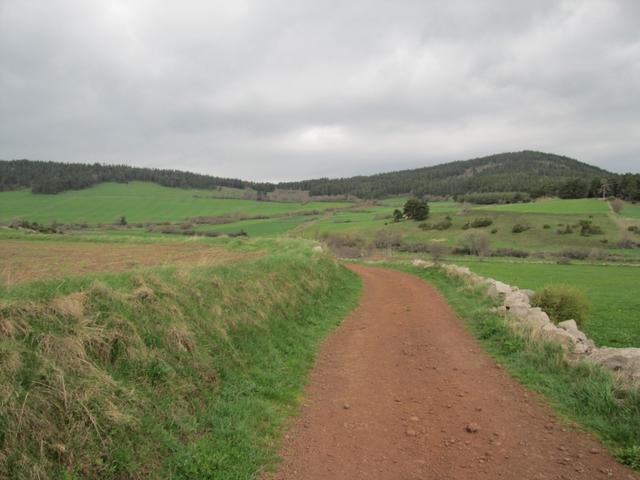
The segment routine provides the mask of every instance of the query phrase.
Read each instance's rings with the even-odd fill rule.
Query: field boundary
[[[464,282],[480,289],[484,295],[503,302],[494,310],[508,320],[508,324],[517,332],[525,331],[527,335],[556,343],[561,346],[568,361],[575,362],[583,360],[600,366],[610,371],[620,380],[636,386],[640,385],[640,348],[596,347],[594,342],[583,332],[578,329],[575,320],[568,320],[554,325],[548,314],[538,307],[532,307],[530,302],[533,291],[522,290],[517,287],[489,278],[477,275],[468,268],[446,263],[442,268],[448,276],[460,279]],[[434,265],[420,260],[414,260],[413,266],[431,267]]]

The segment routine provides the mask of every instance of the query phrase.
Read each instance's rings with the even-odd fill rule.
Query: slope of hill
[[[366,199],[372,199],[405,194],[443,196],[457,196],[469,193],[498,192],[524,192],[533,196],[560,195],[570,199],[600,195],[603,180],[607,183],[606,193],[632,200],[640,199],[640,174],[619,175],[567,157],[532,150],[498,154],[462,161],[456,161],[433,166],[371,175],[332,179],[324,178],[275,184],[250,182],[237,179],[224,178],[179,171],[131,167],[122,165],[76,164],[22,160],[0,161],[0,191],[30,188],[33,193],[55,193],[86,188],[102,182],[116,182],[147,181],[170,187],[210,189],[229,187],[252,192],[256,199],[288,200],[305,201],[307,196],[350,196]],[[305,194],[303,200],[296,192]]]
[[[12,160],[10,161],[0,161],[0,191],[30,188],[33,193],[57,193],[70,190],[77,190],[89,187],[99,183],[108,182],[114,182],[147,181],[170,187],[210,189],[221,187],[241,188],[252,188],[258,191],[265,192],[274,190],[273,184],[249,182],[237,179],[224,178],[175,170],[143,168],[123,165],[113,165],[70,163],[24,160]]]
[[[429,167],[364,176],[336,179],[323,178],[319,179],[281,184],[285,188],[295,188],[310,191],[310,195],[322,195],[350,193],[362,198],[380,198],[385,196],[412,193],[419,195],[458,195],[471,192],[526,192],[535,196],[556,194],[560,185],[572,179],[581,179],[590,182],[595,179],[614,178],[615,174],[567,157],[532,151],[505,153],[463,161],[457,161]]]

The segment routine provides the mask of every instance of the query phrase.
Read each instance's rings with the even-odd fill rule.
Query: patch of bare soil
[[[170,244],[129,244],[31,241],[3,240],[0,244],[0,285],[8,287],[29,281],[56,278],[99,272],[116,272],[148,267],[167,265],[192,265],[197,266],[212,265],[233,262],[255,254],[233,252],[220,247],[201,244],[178,243]]]
[[[429,479],[636,479],[640,476],[615,461],[595,438],[558,420],[540,396],[528,391],[513,379],[484,352],[434,287],[409,274],[380,268],[352,266],[364,279],[364,294],[359,307],[324,343],[311,377],[301,415],[285,438],[282,469],[271,478],[315,480],[364,479],[406,480]]]

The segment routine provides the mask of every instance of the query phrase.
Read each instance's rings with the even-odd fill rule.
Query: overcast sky
[[[395,0],[244,1],[182,0],[0,0],[0,158],[117,163],[179,169],[257,180],[278,180],[363,174],[427,165],[506,151],[534,149],[567,155],[615,171],[640,171],[640,1]]]

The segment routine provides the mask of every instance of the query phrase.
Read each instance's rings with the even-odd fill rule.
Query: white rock
[[[595,350],[585,359],[602,366],[617,373],[626,379],[636,382],[640,382],[640,348],[616,348],[602,347]]]
[[[429,262],[421,259],[414,259],[412,262],[412,266],[417,267],[426,268],[431,267],[433,266],[433,262]]]

